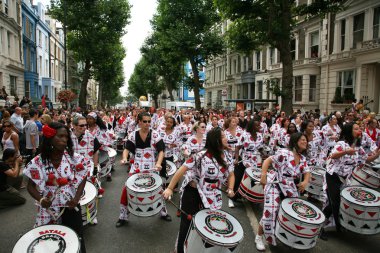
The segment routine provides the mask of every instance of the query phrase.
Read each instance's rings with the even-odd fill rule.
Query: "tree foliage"
[[[229,27],[228,36],[229,45],[233,48],[241,52],[248,53],[259,48],[259,46],[265,45],[269,45],[279,50],[281,59],[283,64],[282,75],[282,109],[288,113],[292,113],[293,109],[292,107],[293,95],[292,91],[293,73],[290,44],[292,36],[292,32],[297,22],[296,17],[304,15],[311,18],[317,15],[322,16],[329,12],[334,12],[340,9],[345,0],[315,0],[309,6],[306,1],[296,6],[296,0],[249,0],[245,1],[235,0],[214,0],[215,3],[223,18],[232,22]]]
[[[193,86],[196,108],[200,109],[200,100],[199,91],[201,87],[199,79],[199,69],[210,56],[223,53],[225,47],[223,38],[222,38],[218,24],[221,19],[217,12],[212,0],[194,0],[190,1],[184,0],[159,0],[157,12],[152,21],[153,29],[159,36],[159,45],[170,50],[174,58],[181,59],[187,59],[191,65],[193,73]]]
[[[67,43],[68,49],[72,51],[76,61],[84,63],[79,101],[81,107],[86,107],[87,85],[89,79],[93,76],[94,72],[98,74],[98,79],[103,80],[104,78],[99,76],[105,72],[99,69],[108,65],[112,58],[114,62],[122,60],[110,51],[116,48],[120,49],[121,43],[120,39],[125,33],[125,26],[129,23],[130,15],[130,6],[127,0],[83,0],[79,1],[75,0],[52,0],[51,5],[50,14],[62,23],[66,25],[68,31],[67,36]],[[116,68],[114,73],[113,68],[109,68],[110,74],[120,78],[120,70]],[[103,82],[104,88],[106,89],[115,87],[107,87],[108,83]]]

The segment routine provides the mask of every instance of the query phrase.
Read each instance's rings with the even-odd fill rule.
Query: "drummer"
[[[60,224],[65,225],[73,229],[81,239],[81,252],[86,252],[83,234],[82,216],[79,201],[81,197],[86,183],[87,175],[91,167],[90,161],[82,156],[73,152],[73,144],[70,136],[70,132],[67,126],[57,122],[53,122],[43,127],[43,140],[41,148],[41,154],[35,157],[25,168],[24,173],[29,179],[27,189],[30,194],[36,201],[38,208],[35,227],[50,224]],[[57,217],[63,212],[61,218]]]
[[[94,184],[97,180],[97,176],[98,170],[97,170],[99,162],[99,154],[98,150],[100,149],[101,145],[96,137],[89,133],[87,129],[87,125],[86,118],[82,116],[77,116],[73,118],[73,130],[71,133],[71,140],[72,138],[74,152],[80,154],[94,163],[94,171],[90,172],[89,177],[91,177],[91,180]],[[102,198],[102,194],[105,190],[98,185],[99,189],[98,190],[98,198]],[[98,220],[94,219],[94,224],[96,224]]]
[[[205,147],[206,139],[206,133],[205,135],[206,129],[206,125],[205,123],[195,122],[192,128],[192,132],[196,134],[191,135],[181,148],[183,154],[186,159],[192,155],[200,151]]]
[[[266,240],[269,244],[276,245],[275,230],[277,215],[280,205],[280,199],[289,198],[296,198],[299,196],[299,192],[303,192],[308,184],[310,177],[309,168],[306,161],[305,154],[307,147],[307,140],[306,136],[300,133],[295,133],[290,136],[289,146],[285,149],[281,149],[277,150],[276,154],[265,160],[262,167],[261,184],[264,185],[264,209],[258,232],[255,239],[255,242],[257,250],[261,251],[265,250],[265,247],[262,236],[265,235]],[[296,183],[303,173],[304,176],[303,181],[298,184]],[[268,170],[271,165],[274,168],[269,171]]]
[[[171,114],[167,116],[166,115],[165,120],[164,129],[159,128],[158,131],[161,138],[164,142],[165,146],[164,164],[167,159],[168,160],[174,163],[174,157],[173,159],[174,153],[178,158],[178,154],[175,154],[175,153],[177,149],[180,145],[179,134],[176,128],[176,125],[174,117],[173,118]],[[165,163],[162,170],[160,172],[161,176],[167,178],[166,171],[164,168],[166,165]]]
[[[142,173],[146,172],[155,173],[161,171],[164,157],[165,145],[158,132],[150,128],[151,120],[150,114],[146,112],[143,112],[138,115],[137,120],[139,129],[132,133],[125,144],[125,148],[123,152],[123,159],[121,160],[121,164],[125,164],[128,158],[129,153],[134,154],[134,161],[131,165],[129,176],[130,176],[136,173]],[[116,227],[120,227],[126,224],[130,213],[127,207],[128,203],[127,194],[127,190],[125,186],[123,186],[120,202],[120,211],[119,218],[116,224]],[[166,221],[171,221],[171,217],[167,212],[165,205],[164,205],[161,211],[161,218]]]
[[[340,190],[344,180],[344,184],[350,186],[351,174],[356,167],[363,167],[365,163],[373,161],[379,157],[380,153],[379,148],[369,156],[364,150],[361,143],[361,137],[362,133],[359,126],[354,123],[347,123],[342,127],[342,131],[340,135],[340,141],[338,141],[332,150],[330,156],[331,160],[327,164],[327,171],[325,177],[326,184],[323,189],[326,189],[328,199],[323,210],[323,212],[327,220],[333,215],[337,232],[340,232],[341,228],[339,217],[340,201]],[[327,234],[322,228],[320,238],[324,240],[328,238]]]
[[[169,185],[162,195],[167,199],[173,195],[173,189],[185,174],[185,178],[182,184],[181,191],[181,208],[186,214],[193,215],[204,208],[209,208],[213,210],[221,209],[222,205],[221,186],[227,179],[228,183],[228,188],[227,192],[229,197],[234,197],[234,176],[232,163],[227,161],[224,151],[228,146],[226,137],[220,128],[213,128],[207,135],[205,150],[197,153],[186,161],[180,168],[173,177]],[[184,253],[184,242],[190,226],[191,220],[183,213],[181,215],[181,221],[177,244],[177,253]]]
[[[260,125],[260,121],[256,116],[256,118],[248,122],[246,131],[239,139],[239,145],[236,149],[234,162],[236,166],[234,171],[235,177],[234,192],[237,192],[246,169],[252,169],[260,167],[258,163],[261,159],[261,155],[260,151],[264,146],[264,137],[260,131],[261,127]],[[231,200],[229,200],[228,207],[234,207],[234,202]],[[241,149],[241,156],[242,160],[243,161],[239,162],[239,155]],[[238,195],[233,199],[235,200],[241,195]]]
[[[101,145],[101,150],[103,150],[107,151],[107,149],[112,143],[112,136],[106,131],[108,130],[102,119],[94,112],[90,112],[87,116],[87,120],[88,128],[89,132],[95,137],[96,137]],[[111,172],[107,175],[107,181],[112,181]]]

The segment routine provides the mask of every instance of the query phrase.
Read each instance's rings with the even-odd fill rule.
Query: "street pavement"
[[[176,216],[176,209],[170,204],[166,204],[173,219],[173,222],[167,222],[156,216],[145,218],[138,217],[131,215],[127,225],[120,228],[115,227],[119,212],[119,200],[122,187],[126,180],[126,168],[117,164],[112,175],[113,182],[103,182],[105,193],[103,198],[99,200],[98,219],[98,225],[87,226],[85,230],[85,240],[88,253],[117,253],[122,252],[135,253],[169,253],[173,251],[175,242],[179,227],[179,220]],[[0,253],[10,253],[19,237],[30,230],[34,225],[36,209],[34,202],[25,189],[20,191],[27,199],[26,205],[0,210]],[[326,252],[343,253],[355,253],[378,252],[380,248],[380,235],[366,236],[356,234],[349,232],[339,235],[333,231],[327,242],[319,240],[315,248],[303,252],[318,253]],[[227,208],[227,200],[225,196],[223,209],[237,218],[243,227],[244,233],[244,239],[240,245],[240,253],[257,252],[254,242],[254,230],[257,230],[257,219],[261,217],[262,205],[252,205],[245,201],[236,203],[236,208]],[[266,252],[301,252],[301,250],[294,250],[280,243],[277,247],[267,247]],[[178,203],[179,198],[178,193],[173,198],[174,203]]]

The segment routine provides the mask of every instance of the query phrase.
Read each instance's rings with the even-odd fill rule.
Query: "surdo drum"
[[[374,190],[368,188],[357,186],[351,186],[343,189],[341,193],[340,213],[339,216],[341,225],[347,229],[356,233],[369,235],[376,234],[380,232],[380,193]]]
[[[80,200],[79,203],[81,207],[81,209],[83,225],[87,225],[89,223],[96,217],[97,211],[96,198],[97,190],[95,186],[91,183],[87,181]]]
[[[316,167],[312,170],[311,175],[311,179],[307,187],[306,186],[306,191],[312,194],[319,196],[323,194],[323,184],[324,178],[326,171],[322,168]]]
[[[128,206],[128,210],[133,214],[137,216],[145,217],[152,216],[158,213],[162,208],[163,204],[161,195],[162,193],[162,180],[160,176],[156,174],[150,173],[139,173],[133,175],[129,177],[126,183],[127,190]]]
[[[263,186],[259,184],[261,175],[261,170],[257,168],[247,168],[244,174],[238,190],[242,197],[246,198],[249,201],[255,203],[263,203],[264,201],[264,193]]]
[[[111,169],[109,165],[110,165],[110,161],[109,156],[107,151],[103,150],[99,150],[99,164],[101,169],[100,170],[98,173],[99,173],[100,177],[104,177],[105,176],[109,173]]]
[[[278,239],[285,244],[293,248],[300,249],[309,249],[314,247],[320,231],[325,220],[324,214],[314,205],[304,200],[296,198],[287,198],[282,201],[280,209],[278,214],[275,231],[275,234]]]
[[[117,133],[116,147],[117,151],[122,152],[124,149],[124,140],[125,132],[121,132]]]
[[[353,180],[351,180],[351,185],[355,185],[367,187],[371,188],[376,189],[380,188],[380,174],[376,172],[370,168],[366,166],[365,166],[361,168],[359,167],[355,168],[353,172],[352,171],[352,176]]]
[[[243,240],[244,232],[240,224],[236,218],[226,212],[219,210],[213,211],[209,209],[205,209],[198,212],[193,219],[184,246],[184,252],[189,253],[235,253],[239,252],[239,243]]]
[[[77,235],[72,229],[65,226],[59,225],[45,225],[33,229],[28,232],[21,237],[17,242],[13,249],[12,253],[49,253],[53,252],[64,253],[76,253],[80,252],[80,244],[79,239]]]

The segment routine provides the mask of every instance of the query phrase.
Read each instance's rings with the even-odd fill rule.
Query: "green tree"
[[[281,93],[282,99],[282,109],[289,114],[293,112],[293,94],[292,90],[293,80],[293,70],[290,44],[293,30],[297,24],[296,16],[301,16],[306,15],[310,18],[317,15],[322,16],[329,12],[334,12],[340,9],[342,4],[346,0],[315,0],[308,6],[304,0],[304,4],[300,4],[296,7],[296,0],[249,0],[245,1],[235,0],[214,0],[215,3],[223,18],[233,21],[229,27],[228,38],[229,44],[232,48],[242,52],[248,53],[262,45],[269,45],[278,49],[283,66],[282,71],[282,89]]]
[[[69,50],[71,50],[76,61],[84,63],[79,100],[80,107],[86,108],[87,85],[89,80],[93,74],[94,68],[94,64],[97,60],[96,66],[104,66],[99,64],[99,60],[110,45],[116,44],[125,33],[125,26],[129,23],[130,15],[130,6],[127,0],[80,0],[52,0],[51,5],[50,14],[62,23],[66,25],[68,31],[67,36],[67,45]]]
[[[155,31],[145,42],[143,46],[140,51],[149,62],[157,67],[159,76],[162,77],[162,81],[169,92],[170,100],[174,102],[172,91],[178,89],[180,82],[184,76],[183,65],[185,59],[180,55],[165,44],[161,34]]]
[[[217,12],[212,0],[159,0],[157,12],[152,22],[154,31],[160,35],[159,43],[164,45],[165,48],[169,48],[179,59],[187,59],[191,64],[193,75],[193,87],[196,107],[199,111],[201,105],[199,92],[202,87],[199,78],[199,71],[210,56],[217,55],[223,53],[225,46],[220,30],[217,24],[222,20]]]

